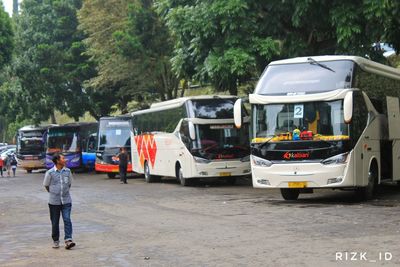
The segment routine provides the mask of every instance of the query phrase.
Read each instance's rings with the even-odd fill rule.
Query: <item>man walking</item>
[[[61,214],[64,222],[65,244],[65,248],[69,249],[75,246],[72,237],[72,233],[73,231],[70,216],[72,205],[72,200],[69,192],[72,181],[72,175],[70,169],[66,168],[64,156],[58,153],[55,153],[52,158],[54,165],[54,167],[46,172],[43,184],[46,189],[49,193],[49,204],[50,217],[52,225],[52,230],[53,248],[59,248],[59,224],[60,214]]]

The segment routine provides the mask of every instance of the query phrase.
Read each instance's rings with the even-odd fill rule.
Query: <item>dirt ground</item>
[[[82,173],[74,175],[75,180],[71,190],[73,200],[72,217],[76,247],[71,250],[51,249],[51,229],[47,203],[48,195],[42,186],[44,172],[25,173],[20,170],[15,178],[0,178],[0,266],[298,266],[400,266],[400,186],[382,186],[376,199],[366,202],[353,201],[353,192],[321,190],[313,194],[300,195],[298,202],[283,201],[278,190],[260,190],[252,188],[250,179],[241,179],[238,185],[230,186],[222,182],[205,181],[194,187],[182,187],[173,179],[165,180],[161,183],[146,184],[143,178],[130,178],[127,185],[120,184],[118,179],[108,179],[104,174]]]

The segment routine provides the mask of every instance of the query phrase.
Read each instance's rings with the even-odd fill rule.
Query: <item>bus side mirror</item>
[[[195,128],[193,122],[189,121],[188,124],[189,132],[189,136],[191,140],[195,140],[196,136],[195,132]]]
[[[343,108],[344,114],[344,121],[347,125],[348,124],[351,122],[353,113],[353,92],[348,92],[345,97],[344,100]]]
[[[241,99],[237,99],[234,105],[234,123],[237,129],[241,128],[242,124],[242,101]]]

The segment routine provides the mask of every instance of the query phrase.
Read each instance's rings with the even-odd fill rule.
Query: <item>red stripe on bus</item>
[[[118,173],[119,171],[119,166],[117,165],[109,164],[105,164],[95,163],[95,170],[99,172],[112,173]],[[128,172],[132,172],[132,164],[128,164]]]

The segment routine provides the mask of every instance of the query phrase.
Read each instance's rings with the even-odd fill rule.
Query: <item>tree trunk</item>
[[[51,115],[51,123],[53,124],[57,124],[56,118],[55,115],[55,111],[52,112],[54,113],[51,113],[50,117]]]

